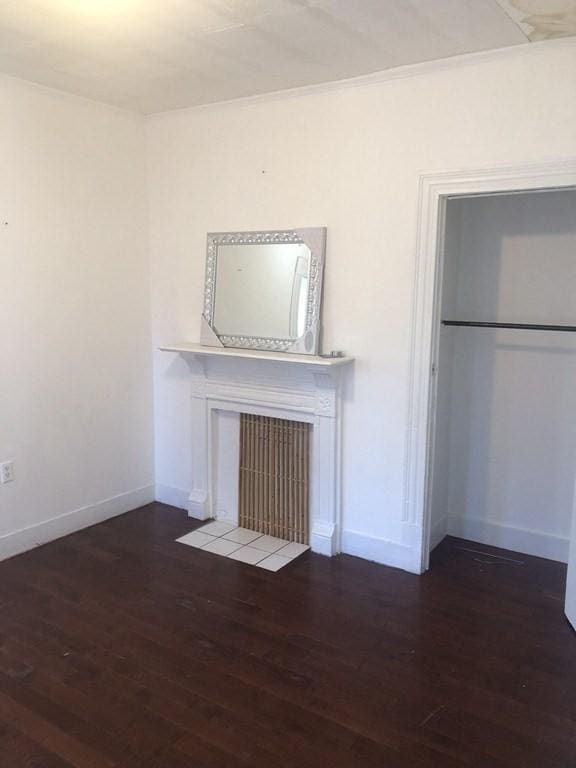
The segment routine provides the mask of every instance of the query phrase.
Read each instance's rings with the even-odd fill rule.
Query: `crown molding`
[[[5,81],[6,83],[46,92],[64,100],[71,101],[81,101],[93,106],[100,107],[129,116],[139,121],[145,120],[147,116],[145,113],[107,101],[101,100],[52,86],[4,72],[0,72],[0,82]]]
[[[360,76],[264,93],[159,112],[146,113],[146,118],[158,119],[176,114],[193,113],[238,106],[248,106],[277,101],[300,98],[349,89],[376,86],[389,81],[422,76],[448,70],[461,68],[519,56],[537,56],[566,49],[576,51],[576,36],[553,40],[522,43],[501,48],[457,55],[445,58],[405,65]]]

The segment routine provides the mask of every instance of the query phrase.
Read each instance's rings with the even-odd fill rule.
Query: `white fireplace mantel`
[[[197,519],[215,518],[233,520],[237,514],[237,475],[239,444],[239,416],[242,412],[311,423],[310,545],[313,551],[327,555],[335,554],[340,551],[341,472],[341,387],[343,374],[353,361],[351,357],[326,357],[202,346],[197,344],[183,343],[160,347],[161,351],[177,353],[188,363],[191,375],[192,461],[191,473],[192,483],[188,506],[189,515]]]

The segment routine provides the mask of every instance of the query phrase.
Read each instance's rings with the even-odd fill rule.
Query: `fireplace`
[[[192,460],[188,510],[191,517],[202,520],[212,518],[304,544],[308,543],[314,552],[331,556],[339,551],[341,487],[340,474],[340,446],[342,399],[341,373],[352,360],[348,358],[332,358],[209,347],[192,344],[182,344],[161,349],[178,353],[188,364],[191,376]]]

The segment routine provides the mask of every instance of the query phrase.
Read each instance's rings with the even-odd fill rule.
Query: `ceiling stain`
[[[530,41],[535,42],[572,36],[576,35],[576,0],[496,0],[519,26]]]

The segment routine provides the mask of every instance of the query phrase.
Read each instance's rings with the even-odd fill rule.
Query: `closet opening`
[[[510,561],[522,562],[522,555],[530,555],[566,563],[568,559],[576,477],[576,188],[566,188],[451,197],[444,199],[435,320],[438,334],[437,350],[433,355],[429,422],[431,426],[427,473],[428,545],[430,553],[455,536],[482,558],[494,546],[519,555],[506,555]]]

